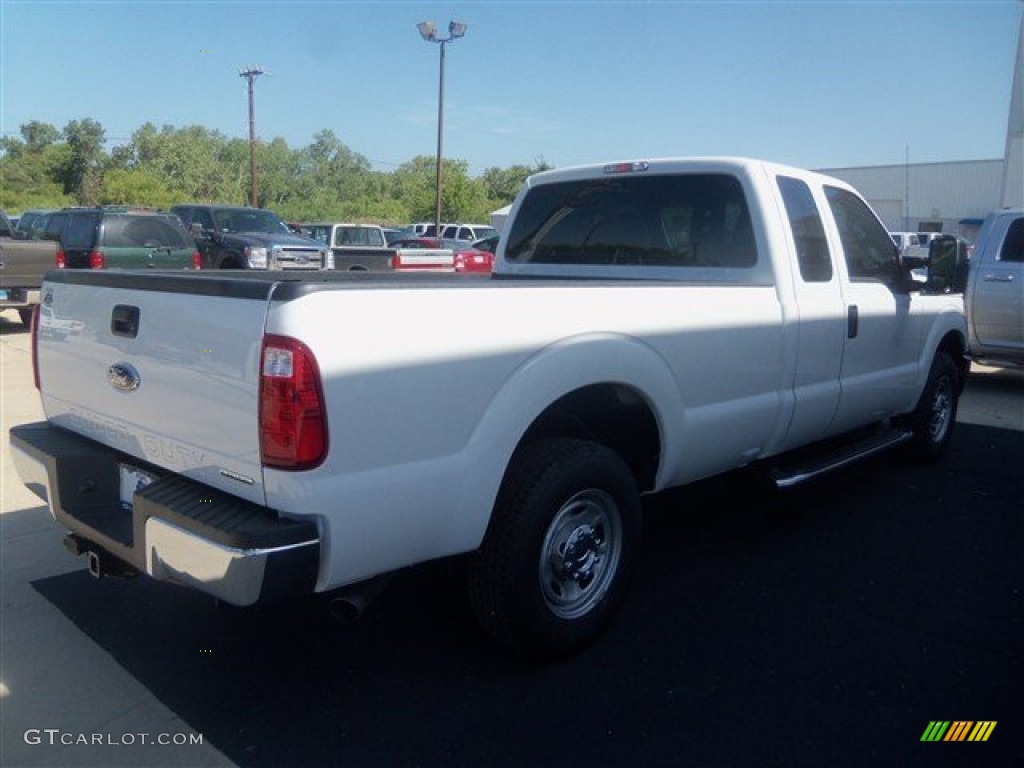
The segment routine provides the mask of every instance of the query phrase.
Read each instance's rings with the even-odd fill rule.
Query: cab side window
[[[844,189],[826,186],[825,191],[839,234],[851,282],[880,282],[892,286],[899,286],[899,267],[897,250],[888,234],[865,203],[857,196]]]
[[[1024,262],[1024,218],[1018,218],[1011,223],[1000,251],[999,260],[1005,262]]]
[[[799,179],[780,176],[778,182],[793,235],[801,277],[806,282],[831,282],[833,275],[833,268],[823,225],[811,191],[807,184]]]

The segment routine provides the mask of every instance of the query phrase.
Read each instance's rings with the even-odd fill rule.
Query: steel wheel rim
[[[615,578],[622,555],[623,538],[621,514],[616,500],[604,490],[588,489],[574,495],[564,503],[554,517],[546,533],[541,551],[539,567],[541,588],[545,603],[556,616],[563,619],[575,619],[585,615],[606,596]]]
[[[952,407],[953,401],[951,380],[947,377],[943,377],[938,383],[932,401],[928,428],[930,438],[934,444],[940,443],[944,438],[950,426],[952,419]]]

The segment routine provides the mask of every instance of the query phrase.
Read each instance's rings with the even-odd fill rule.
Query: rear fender
[[[612,334],[587,334],[562,340],[539,351],[516,369],[499,390],[476,427],[465,449],[466,464],[477,470],[468,474],[473,486],[462,497],[474,505],[463,512],[477,544],[482,541],[498,491],[513,454],[533,424],[552,404],[572,392],[591,385],[611,383],[629,388],[645,401],[653,414],[660,437],[661,453],[655,486],[661,488],[667,467],[674,463],[679,453],[678,437],[684,426],[685,410],[677,384],[667,363],[653,348],[636,338]]]

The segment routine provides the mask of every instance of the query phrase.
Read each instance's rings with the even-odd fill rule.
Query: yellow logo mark
[[[998,721],[930,721],[920,740],[933,742],[937,741],[958,742],[969,741],[973,742],[988,741]]]

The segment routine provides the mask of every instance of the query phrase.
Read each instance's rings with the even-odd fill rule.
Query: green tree
[[[194,201],[213,202],[242,202],[237,196],[236,172],[232,165],[233,158],[227,152],[229,142],[223,134],[198,126],[191,126],[180,129],[167,125],[158,130],[148,122],[134,133],[128,151],[116,153],[119,164],[129,169],[143,170],[162,180],[167,189],[174,193],[178,202]]]
[[[433,221],[435,214],[436,189],[435,158],[426,156],[419,156],[398,167],[393,173],[394,193],[408,212],[410,221]]]
[[[148,171],[140,169],[113,168],[108,170],[104,175],[100,192],[100,203],[145,206],[166,208],[180,201],[178,194],[168,188],[163,179]]]
[[[126,144],[105,152],[103,128],[97,121],[87,118],[69,122],[63,132],[38,120],[21,125],[20,137],[0,138],[0,199],[7,210],[16,211],[31,207],[57,207],[68,204],[121,203],[162,207],[186,201],[247,204],[250,168],[248,142],[194,125],[181,128],[144,123]],[[317,132],[309,145],[293,150],[279,137],[257,147],[262,203],[289,219],[374,221],[395,224],[433,220],[435,207],[435,159],[427,156],[416,157],[391,172],[374,171],[368,159],[345,145],[330,128]],[[541,160],[531,166],[487,169],[480,177],[470,178],[466,162],[448,157],[444,165],[442,216],[448,221],[486,221],[489,212],[510,202],[527,176],[550,167]]]
[[[38,121],[32,121],[19,127],[23,138],[28,152],[42,152],[59,141],[61,137],[60,131],[52,125]]]
[[[105,132],[98,122],[89,118],[81,120],[73,120],[64,127],[63,136],[70,150],[66,163],[59,174],[65,193],[74,197],[83,205],[95,204],[98,200],[105,156],[104,152]]]
[[[485,187],[487,196],[491,200],[495,207],[501,207],[512,202],[527,178],[532,174],[551,169],[549,165],[541,159],[532,166],[516,165],[506,168],[491,167],[485,170],[481,176],[481,181]]]
[[[267,145],[257,145],[257,159],[259,179],[260,207],[268,207],[278,211],[296,197],[296,179],[299,167],[299,159],[289,148],[284,139],[276,138]]]
[[[9,212],[14,212],[35,208],[56,208],[72,204],[75,200],[64,193],[63,183],[58,180],[60,171],[68,163],[69,147],[62,143],[48,145],[38,150],[28,151],[28,143],[15,139],[5,139],[4,155],[0,159],[0,207]],[[18,145],[15,152],[7,151],[11,143]]]

